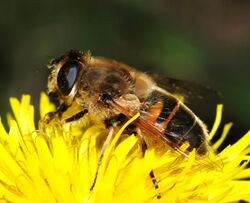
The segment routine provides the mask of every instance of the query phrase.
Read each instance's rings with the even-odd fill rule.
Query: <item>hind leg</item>
[[[139,135],[141,143],[143,158],[145,155],[145,153],[148,148],[148,147],[143,135],[142,134],[140,129],[138,127],[136,130],[136,134]],[[159,187],[159,186],[153,170],[151,170],[149,174],[149,175],[152,180],[154,186],[157,191]],[[159,193],[158,192],[157,199],[160,199],[161,198],[161,194]]]

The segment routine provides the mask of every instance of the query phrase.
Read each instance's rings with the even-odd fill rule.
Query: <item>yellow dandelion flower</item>
[[[197,161],[194,150],[187,159],[169,148],[161,154],[155,152],[154,148],[149,148],[143,158],[137,139],[134,135],[126,136],[122,134],[125,127],[139,116],[138,114],[125,124],[115,136],[107,148],[99,168],[95,186],[90,190],[96,175],[97,167],[103,141],[108,134],[103,126],[94,124],[83,125],[75,124],[61,124],[55,120],[37,130],[34,121],[34,108],[30,103],[30,96],[26,95],[19,101],[14,98],[10,99],[14,117],[8,115],[8,132],[0,121],[0,196],[1,202],[61,202],[133,202],[137,203],[142,202],[230,202],[241,200],[250,201],[250,170],[247,166],[250,156],[250,131],[236,143],[227,147],[218,154],[210,153],[208,157],[201,158]],[[40,113],[42,117],[48,112],[54,111],[55,107],[50,103],[46,95],[42,93],[40,107]],[[227,123],[224,128],[221,138],[211,147],[215,150],[220,146],[232,125]],[[222,106],[218,106],[217,117],[213,130],[210,135],[214,135],[220,122]],[[149,174],[153,169],[157,182],[158,188],[156,189]],[[161,199],[156,198],[160,193]]]

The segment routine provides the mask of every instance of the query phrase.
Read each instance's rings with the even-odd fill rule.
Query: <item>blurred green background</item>
[[[13,0],[0,2],[0,63],[1,71],[0,78],[1,84],[0,89],[1,95],[0,112],[3,116],[9,109],[8,97],[12,96],[19,97],[24,93],[32,94],[33,103],[38,104],[40,92],[45,91],[48,71],[46,65],[49,59],[59,55],[69,49],[91,50],[92,54],[114,58],[144,70],[164,74],[171,77],[192,81],[211,86],[222,93],[225,106],[224,122],[231,121],[235,123],[234,131],[236,136],[241,135],[249,129],[250,101],[250,62],[249,58],[250,50],[250,1],[245,0],[203,1],[195,0],[191,1],[167,0],[154,1],[136,0],[97,1],[83,0],[79,1],[53,0],[36,1],[28,0],[23,1]]]

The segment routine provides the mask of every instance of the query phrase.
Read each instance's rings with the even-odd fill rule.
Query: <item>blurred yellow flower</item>
[[[98,159],[103,141],[108,132],[103,126],[94,124],[80,124],[62,124],[53,120],[37,130],[35,126],[34,115],[34,108],[30,103],[30,96],[26,95],[19,101],[14,98],[9,99],[15,117],[8,115],[8,122],[9,128],[8,133],[0,121],[0,202],[61,202],[120,202],[128,202],[132,203],[149,202],[229,202],[240,200],[250,201],[250,180],[250,170],[247,166],[250,156],[250,131],[236,143],[227,147],[217,155],[211,152],[208,156],[197,159],[193,151],[187,159],[170,149],[165,149],[164,153],[156,153],[153,148],[149,148],[143,158],[136,136],[122,136],[123,129],[139,115],[130,120],[116,135],[108,147],[101,164],[94,188],[90,191],[96,172]],[[41,118],[48,112],[54,111],[55,107],[50,103],[46,95],[42,93],[40,107]],[[221,137],[212,147],[214,151],[220,146],[229,131],[231,124],[226,124]],[[222,106],[218,106],[217,117],[214,127],[210,135],[214,135],[220,122]],[[159,188],[156,190],[148,173],[153,170],[157,180]],[[160,193],[161,199],[156,198]]]

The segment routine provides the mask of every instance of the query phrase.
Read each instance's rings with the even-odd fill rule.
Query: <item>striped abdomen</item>
[[[163,91],[154,90],[149,96],[144,103],[141,109],[141,116],[138,121],[138,125],[150,134],[155,135],[160,137],[172,147],[175,148],[181,146],[184,142],[188,142],[190,146],[188,150],[190,151],[195,148],[200,155],[207,153],[207,145],[206,141],[207,137],[207,132],[205,127],[201,120],[187,107],[180,101],[175,97],[168,93]]]

